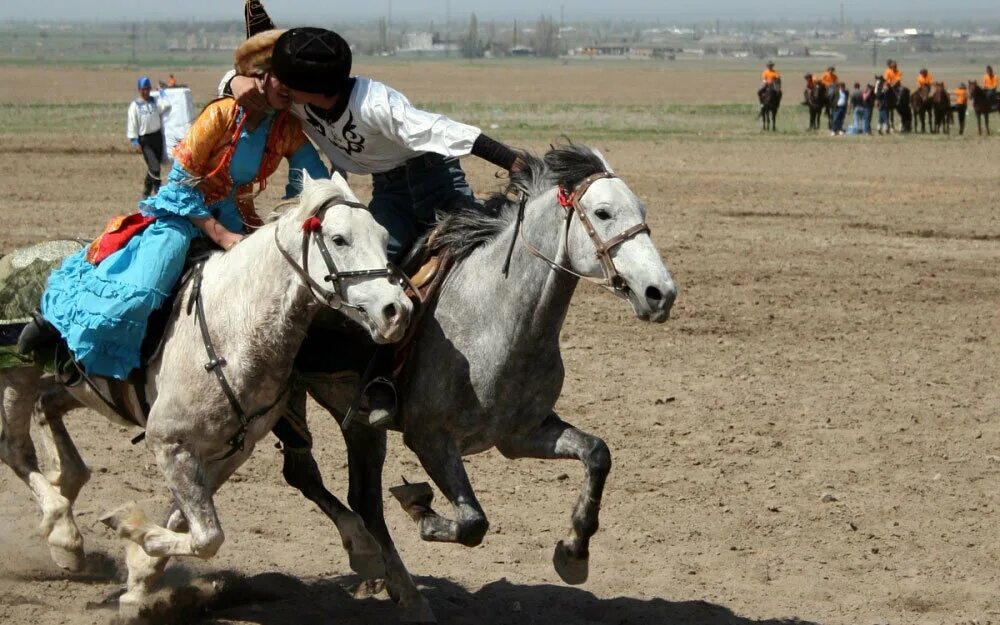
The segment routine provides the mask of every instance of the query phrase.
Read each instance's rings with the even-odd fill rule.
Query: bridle
[[[630,289],[618,271],[611,256],[613,250],[638,234],[651,232],[648,225],[644,220],[607,240],[602,239],[581,205],[581,200],[593,183],[599,180],[618,178],[614,174],[606,171],[593,174],[585,179],[570,192],[560,185],[557,194],[557,200],[566,213],[562,238],[568,244],[570,226],[574,215],[578,218],[595,247],[597,259],[601,262],[604,279],[583,275],[550,258],[529,242],[521,229],[523,222],[523,213],[528,197],[522,193],[518,230],[528,251],[548,264],[551,268],[591,282],[609,290],[619,297],[627,298]]]
[[[326,243],[321,233],[321,215],[329,208],[336,205],[341,205],[368,210],[366,205],[338,197],[329,200],[318,210],[316,215],[305,220],[302,225],[303,234],[301,246],[302,261],[300,265],[281,245],[278,239],[278,228],[274,228],[274,243],[283,257],[303,281],[316,301],[335,310],[349,307],[367,318],[367,312],[363,306],[353,304],[346,300],[346,282],[383,277],[401,286],[410,284],[408,278],[394,265],[390,262],[383,268],[346,271],[339,271]],[[333,287],[328,289],[314,280],[308,272],[309,244],[314,241],[322,257],[328,273],[323,279]]]
[[[391,281],[412,286],[408,278],[394,264],[388,263],[385,268],[339,272],[321,233],[322,222],[319,215],[334,205],[341,205],[368,210],[368,206],[339,197],[329,199],[315,214],[302,223],[302,261],[301,265],[281,246],[277,236],[277,224],[274,229],[274,242],[281,254],[303,281],[316,301],[333,309],[351,308],[367,319],[368,315],[363,307],[346,301],[345,283],[352,280],[385,277]],[[215,375],[223,393],[239,422],[238,430],[227,442],[231,448],[218,461],[225,460],[244,449],[246,436],[250,426],[256,419],[270,412],[288,392],[288,386],[284,386],[272,402],[251,412],[245,410],[222,369],[227,364],[226,359],[217,353],[208,328],[201,291],[203,263],[196,265],[191,297],[188,303],[188,314],[195,313],[208,359],[204,366],[205,370]],[[328,271],[324,279],[333,286],[329,289],[317,283],[308,273],[308,253],[311,239],[315,241]]]

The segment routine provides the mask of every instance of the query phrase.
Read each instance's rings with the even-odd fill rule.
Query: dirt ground
[[[411,522],[386,493],[387,517],[403,556],[443,623],[747,625],[793,621],[829,625],[997,623],[1000,619],[1000,492],[1000,279],[1000,218],[996,203],[996,141],[969,137],[857,139],[786,135],[611,141],[597,143],[618,172],[647,203],[653,236],[682,290],[669,323],[644,326],[618,299],[581,285],[562,334],[568,379],[557,409],[567,420],[606,439],[614,456],[588,583],[575,589],[561,584],[551,566],[551,548],[567,530],[582,471],[574,462],[507,461],[493,452],[467,459],[470,475],[493,525],[483,545],[474,549],[421,542]],[[218,582],[228,589],[205,613],[178,615],[180,622],[261,624],[394,622],[396,612],[384,596],[359,599],[335,530],[314,507],[283,484],[278,453],[266,441],[216,498],[228,541],[211,562],[173,562],[171,580],[176,587]],[[68,424],[95,474],[75,510],[93,562],[89,574],[73,577],[56,569],[35,529],[40,516],[25,487],[6,469],[0,470],[0,624],[104,623],[114,614],[102,601],[121,587],[123,544],[95,521],[100,514],[132,498],[151,511],[166,505],[166,493],[146,448],[129,446],[131,433],[82,411]],[[139,158],[118,149],[74,151],[72,138],[0,135],[0,252],[46,237],[93,236],[109,217],[132,206],[143,170]],[[3,68],[4,100],[72,99],[61,72]],[[332,491],[346,494],[345,453],[335,426],[316,408],[310,412],[320,464]],[[385,485],[426,479],[413,456],[392,437]],[[564,79],[568,86],[600,76],[619,84],[649,78],[600,68]],[[573,97],[647,99],[645,84]],[[472,182],[481,193],[496,186],[491,170],[469,159]],[[521,74],[536,95],[545,91],[546,75]],[[480,96],[461,87],[461,96],[481,102],[511,94]],[[370,184],[351,178],[362,196],[370,194]],[[552,137],[538,137],[531,147],[541,150]],[[446,65],[417,66],[432,74]]]

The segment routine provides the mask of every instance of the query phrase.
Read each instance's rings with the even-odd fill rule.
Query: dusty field
[[[493,452],[468,459],[469,471],[493,524],[484,544],[476,549],[421,543],[409,519],[387,498],[387,515],[404,558],[422,583],[441,622],[495,625],[510,623],[646,623],[686,625],[746,625],[800,620],[825,625],[1000,622],[1000,494],[1000,322],[1000,217],[996,209],[996,141],[967,138],[854,140],[735,130],[710,136],[691,133],[653,140],[597,140],[611,162],[647,204],[654,237],[682,289],[674,316],[665,326],[645,326],[612,297],[581,285],[563,333],[568,376],[558,410],[570,421],[605,438],[615,455],[599,532],[593,544],[591,581],[578,589],[562,586],[550,565],[552,545],[566,530],[581,468],[570,462],[506,461]],[[228,541],[212,561],[172,563],[174,582],[236,573],[248,583],[196,622],[265,624],[393,622],[389,601],[351,598],[352,577],[333,527],[280,479],[280,454],[265,443],[217,498]],[[79,579],[58,572],[34,530],[39,515],[25,488],[7,469],[0,470],[0,622],[11,625],[106,622],[113,613],[98,604],[123,581],[122,544],[95,522],[99,514],[131,498],[153,511],[167,500],[146,449],[128,445],[131,434],[82,412],[69,425],[95,474],[76,509],[95,571]],[[139,158],[121,151],[118,134],[74,135],[0,133],[0,252],[43,237],[94,234],[109,216],[130,209],[142,176]],[[419,76],[479,81],[455,87],[465,102],[571,100],[619,104],[690,103],[688,94],[652,84],[648,68],[569,68],[571,73],[516,70],[524,92],[497,89],[509,67],[485,74],[434,64],[370,68],[420,100],[443,101]],[[83,95],[68,92],[64,71],[0,69],[5,102],[126,101],[132,73],[93,74]],[[331,420],[312,410],[318,456],[332,490],[347,492],[343,448]],[[386,470],[387,484],[426,478],[396,438]],[[481,193],[496,184],[489,169],[468,161],[474,184]],[[730,100],[757,81],[721,71],[713,77],[721,84],[743,81]],[[540,149],[554,136],[541,134],[520,143]],[[195,81],[208,91],[217,74],[207,71]],[[371,187],[355,177],[361,195]]]

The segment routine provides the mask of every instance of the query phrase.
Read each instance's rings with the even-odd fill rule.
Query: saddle
[[[213,251],[214,246],[205,239],[194,239],[185,260],[184,272],[161,307],[153,311],[148,319],[146,333],[140,349],[140,367],[130,373],[126,380],[85,375],[82,368],[74,359],[64,339],[59,336],[22,357],[23,364],[35,363],[56,376],[63,385],[71,388],[86,383],[112,411],[120,424],[145,427],[150,408],[146,395],[146,368],[151,360],[158,355],[162,347],[167,327],[174,315],[178,294],[191,277],[192,269]],[[53,334],[58,333],[36,310],[33,314],[38,326],[48,326]],[[42,295],[40,290],[34,300],[36,308]]]

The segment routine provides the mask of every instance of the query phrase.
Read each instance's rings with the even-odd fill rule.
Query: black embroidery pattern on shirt
[[[348,110],[348,117],[344,124],[340,137],[327,131],[333,129],[328,127],[313,112],[308,105],[305,109],[307,120],[316,130],[321,135],[337,148],[349,155],[353,153],[361,153],[364,149],[365,138],[356,132],[356,125],[353,121],[353,112]]]

